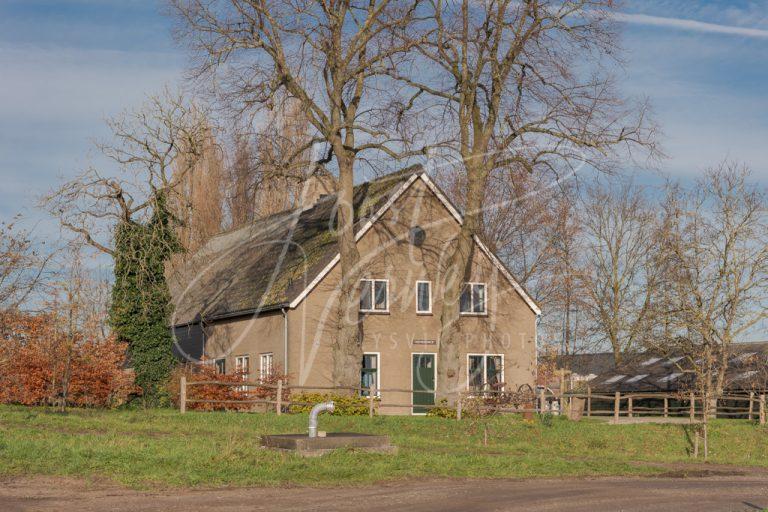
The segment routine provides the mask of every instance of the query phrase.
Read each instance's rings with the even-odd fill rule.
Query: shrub
[[[456,409],[449,407],[446,399],[442,399],[436,406],[429,409],[426,415],[432,417],[437,417],[449,419],[456,419],[457,415]]]
[[[77,331],[68,335],[59,327],[55,314],[42,314],[34,315],[15,312],[5,312],[0,320],[0,402],[25,405],[68,405],[86,407],[113,407],[123,404],[130,395],[139,391],[134,384],[133,372],[124,368],[127,345],[119,342],[112,337],[101,339],[89,338]]]
[[[357,395],[344,395],[332,393],[299,393],[291,396],[291,402],[299,402],[307,405],[292,404],[290,408],[290,412],[295,413],[306,413],[310,412],[313,406],[318,403],[332,401],[334,402],[335,408],[332,414],[336,416],[367,416],[369,413],[369,398]]]
[[[207,400],[228,401],[224,403],[188,403],[187,408],[191,410],[210,411],[221,411],[225,410],[244,411],[252,410],[256,404],[237,401],[256,400],[276,400],[277,389],[268,386],[275,385],[279,379],[285,380],[286,376],[275,371],[272,375],[263,377],[261,381],[266,387],[243,387],[217,384],[207,384],[187,386],[187,400]],[[188,382],[216,381],[236,384],[243,382],[243,374],[238,372],[229,374],[218,374],[214,366],[205,363],[180,366],[173,371],[165,388],[173,403],[178,407],[180,376],[185,375]],[[288,389],[283,392],[283,400],[288,401]]]

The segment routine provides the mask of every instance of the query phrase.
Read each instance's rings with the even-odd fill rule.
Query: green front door
[[[435,354],[412,354],[412,388],[414,392],[412,402],[414,405],[412,413],[417,414],[425,414],[429,409],[425,407],[418,407],[417,405],[434,405],[435,373]],[[420,392],[416,394],[416,391],[429,391],[429,393]]]

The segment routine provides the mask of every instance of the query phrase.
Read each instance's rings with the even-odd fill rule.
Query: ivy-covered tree
[[[171,349],[173,341],[168,325],[172,311],[171,298],[164,271],[166,263],[174,253],[180,252],[182,248],[176,235],[164,192],[159,192],[154,200],[152,216],[147,223],[133,222],[122,222],[116,229],[113,252],[115,279],[109,318],[111,326],[119,340],[128,343],[130,357],[136,376],[136,382],[143,390],[145,399],[150,402],[162,401],[162,385],[167,379],[175,364]]]
[[[143,106],[108,122],[113,139],[97,146],[114,165],[107,170],[90,168],[75,178],[64,183],[43,199],[42,204],[67,229],[78,236],[81,241],[113,257],[115,278],[109,322],[117,337],[129,343],[131,363],[136,372],[137,383],[144,389],[146,404],[162,404],[162,383],[173,366],[172,339],[168,323],[172,310],[171,298],[165,277],[166,263],[180,248],[172,205],[186,204],[183,185],[189,173],[194,172],[210,134],[205,111],[178,94],[166,93],[150,97]]]

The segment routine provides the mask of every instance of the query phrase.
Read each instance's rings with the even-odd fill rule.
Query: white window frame
[[[250,354],[244,354],[235,357],[235,372],[241,372],[243,369],[243,360],[247,361],[248,368],[246,373],[242,375],[242,379],[245,383],[249,380],[251,367],[250,366]],[[237,389],[240,391],[248,391],[248,386],[239,386]]]
[[[470,391],[470,357],[475,356],[483,357],[483,380],[482,389],[480,392],[484,391],[487,384],[487,357],[501,357],[501,361],[502,365],[501,370],[501,374],[502,392],[506,386],[505,375],[505,358],[504,354],[498,353],[467,353],[466,358],[466,387],[467,391]]]
[[[381,352],[364,352],[363,355],[375,355],[377,359],[376,378],[376,392],[375,397],[380,398],[381,396]],[[362,367],[361,370],[362,373]]]
[[[385,314],[389,314],[390,310],[390,302],[389,298],[390,292],[389,280],[387,279],[365,278],[360,280],[361,283],[370,283],[371,295],[371,303],[372,309],[363,309],[360,307],[359,311],[364,313]],[[375,309],[375,282],[384,282],[386,287],[386,305],[385,309]],[[359,297],[358,302],[359,304]]]
[[[265,353],[261,353],[259,359],[259,380],[263,382],[266,376],[271,376],[274,369],[274,352],[267,352]],[[265,362],[266,358],[269,358],[269,368],[266,369],[267,371],[265,372]]]
[[[461,312],[461,291],[460,293],[459,302],[458,306],[460,315],[465,316],[487,316],[488,312],[488,287],[486,282],[467,282],[462,285],[462,291],[464,286],[468,286],[470,290],[469,289],[470,303],[470,312]],[[482,312],[474,312],[474,306],[473,301],[474,295],[472,291],[472,287],[480,285],[484,287],[484,299],[485,299],[483,303],[484,309]]]
[[[422,315],[430,315],[433,313],[432,306],[433,299],[432,290],[432,282],[425,280],[417,280],[415,290],[415,301],[416,313]],[[428,284],[428,310],[419,310],[419,284]]]
[[[219,362],[223,360],[224,371],[220,373],[222,374],[226,374],[226,366],[227,366],[225,357],[220,357],[222,358],[215,358],[212,360],[212,364],[217,374],[219,374],[218,369],[219,371]]]

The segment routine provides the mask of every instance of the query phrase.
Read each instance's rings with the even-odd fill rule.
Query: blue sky
[[[139,103],[145,95],[181,81],[186,61],[183,51],[175,46],[170,34],[170,20],[161,14],[161,0],[0,0],[0,203],[0,219],[6,220],[17,213],[25,214],[27,227],[34,227],[37,238],[55,237],[58,233],[57,224],[33,207],[39,198],[62,178],[71,177],[97,158],[92,151],[92,140],[106,136],[103,120]],[[751,166],[761,182],[768,182],[768,1],[649,1],[625,3],[622,17],[626,66],[621,79],[627,94],[650,97],[664,134],[663,147],[670,158],[662,163],[662,170],[685,181],[692,180],[702,169],[727,157],[742,160]],[[646,172],[642,181],[659,181]]]
[[[25,213],[41,233],[50,234],[56,227],[31,205],[61,177],[72,176],[95,158],[91,148],[92,139],[105,136],[103,120],[139,103],[144,95],[180,81],[186,61],[183,51],[176,47],[170,35],[170,21],[160,13],[164,5],[158,0],[0,0],[0,217],[6,218],[18,212]],[[745,161],[768,183],[768,6],[768,1],[658,1],[628,2],[623,9],[624,43],[627,64],[622,79],[627,94],[649,96],[664,133],[664,147],[670,158],[661,165],[668,174],[688,179],[727,156]]]
[[[140,102],[144,95],[181,80],[186,58],[170,37],[170,21],[161,14],[162,2],[150,0],[0,0],[0,176],[3,184],[0,194],[0,217],[5,218],[19,211],[41,221],[38,228],[47,231],[54,227],[29,206],[61,176],[71,176],[93,159],[91,140],[105,135],[103,119]],[[627,94],[649,96],[664,133],[664,146],[670,158],[661,167],[670,174],[688,179],[726,156],[743,160],[768,182],[768,0],[747,2],[650,1],[626,3],[623,41],[627,63],[622,79]]]

